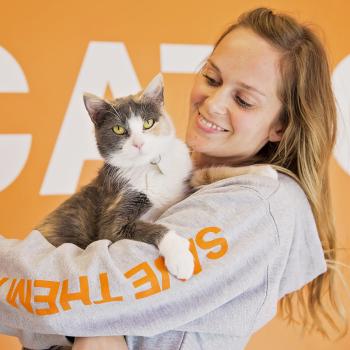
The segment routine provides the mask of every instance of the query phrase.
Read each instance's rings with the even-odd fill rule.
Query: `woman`
[[[89,336],[125,334],[129,349],[213,349],[220,346],[226,349],[243,349],[251,334],[268,322],[275,314],[279,300],[288,316],[292,320],[292,296],[297,295],[301,307],[304,327],[306,327],[306,311],[310,312],[313,326],[323,334],[327,334],[321,315],[329,316],[320,297],[328,289],[330,300],[334,301],[333,271],[325,266],[335,261],[335,237],[329,196],[328,165],[335,138],[336,118],[328,65],[324,49],[313,33],[287,16],[274,14],[270,9],[257,9],[244,14],[221,36],[196,80],[191,94],[190,115],[186,139],[193,152],[193,159],[197,167],[212,165],[238,166],[259,163],[273,164],[281,170],[277,179],[254,175],[241,176],[220,181],[207,186],[168,210],[158,222],[172,226],[178,232],[191,239],[196,263],[195,277],[185,283],[171,278],[159,267],[160,262],[153,249],[134,242],[118,242],[108,248],[108,242],[99,241],[90,246],[83,255],[72,248],[51,249],[37,233],[28,238],[26,243],[8,242],[6,250],[0,251],[2,261],[20,253],[24,254],[23,262],[11,261],[20,276],[29,275],[44,276],[43,260],[38,263],[28,251],[28,245],[37,250],[37,256],[51,250],[50,259],[44,260],[56,279],[75,280],[79,274],[79,281],[72,290],[59,293],[62,312],[56,317],[58,309],[52,298],[38,297],[38,301],[46,302],[50,307],[33,309],[26,313],[1,306],[2,331],[20,336],[26,346],[46,347],[55,344],[66,344],[64,337],[48,335],[52,333],[78,336],[73,349],[125,348],[120,337],[84,338]],[[96,287],[90,279],[100,271],[106,271],[106,275],[99,273],[100,290],[105,289],[102,300],[96,301],[90,292]],[[107,275],[112,276],[122,296],[106,292]],[[134,300],[127,284],[131,281],[135,289]],[[2,275],[11,273],[10,268],[1,267]],[[132,269],[125,262],[140,263]],[[140,278],[131,279],[136,272],[141,272]],[[93,287],[87,288],[86,274]],[[32,269],[25,269],[26,258]],[[303,286],[310,292],[305,297]],[[69,312],[72,307],[80,312]],[[337,327],[329,317],[330,325]],[[35,335],[26,331],[29,327]],[[40,318],[36,314],[47,315]]]

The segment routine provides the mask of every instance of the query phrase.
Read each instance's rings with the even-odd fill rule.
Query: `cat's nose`
[[[133,142],[133,146],[139,149],[140,151],[144,143],[142,142]]]

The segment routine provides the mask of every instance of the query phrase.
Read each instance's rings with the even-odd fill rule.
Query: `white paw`
[[[269,165],[266,165],[262,166],[256,166],[257,170],[253,172],[259,175],[266,176],[276,180],[278,179],[278,174],[276,170],[274,169]]]
[[[159,245],[159,249],[160,253],[165,259],[165,264],[169,272],[179,279],[188,279],[192,276],[194,269],[194,261],[193,256],[189,249],[189,241],[186,239],[178,235],[173,231],[169,231],[164,237]]]

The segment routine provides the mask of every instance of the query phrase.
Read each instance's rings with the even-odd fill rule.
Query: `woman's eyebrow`
[[[220,69],[216,66],[210,58],[206,61],[212,66],[212,67],[220,73]]]
[[[247,90],[254,91],[256,92],[264,97],[266,97],[266,95],[254,87],[247,84],[243,82],[238,82],[237,84],[241,87]],[[213,63],[213,61],[209,58],[207,61],[212,67],[220,73],[221,73],[219,67]]]
[[[254,87],[246,84],[243,82],[238,82],[237,84],[243,88],[247,90],[254,91],[263,96],[266,97],[266,95]]]

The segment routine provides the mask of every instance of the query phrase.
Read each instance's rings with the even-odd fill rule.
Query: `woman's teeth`
[[[199,115],[199,121],[202,125],[212,129],[214,130],[221,131],[227,131],[227,130],[211,122],[206,119],[201,115]]]

